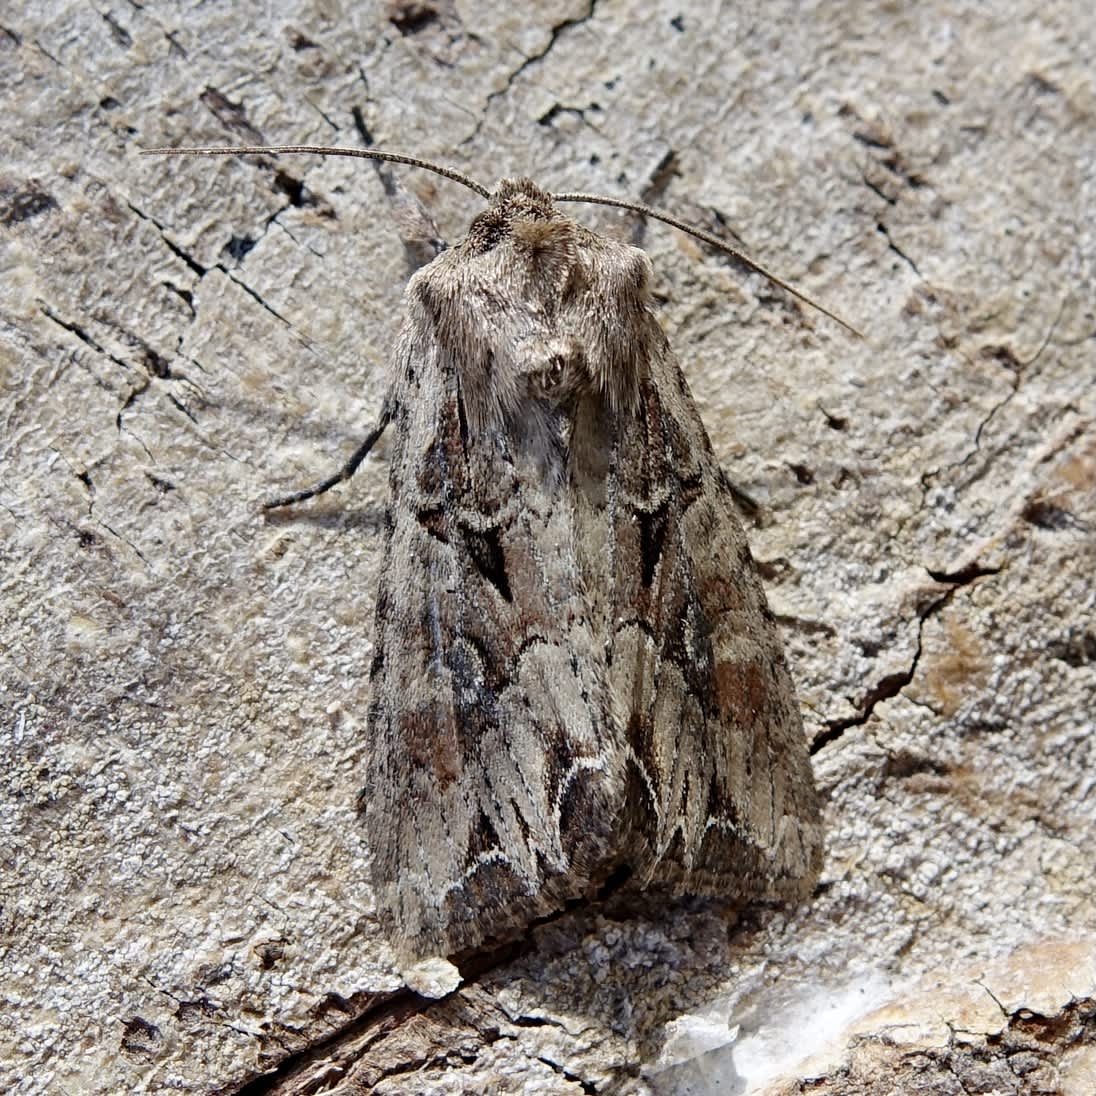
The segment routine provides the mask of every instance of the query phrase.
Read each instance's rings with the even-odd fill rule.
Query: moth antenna
[[[866,339],[861,331],[745,254],[711,233],[644,204],[598,195],[579,193],[551,194],[552,199],[557,202],[582,202],[626,209],[657,220],[680,230],[714,247],[765,277],[770,282],[834,321],[858,338]]]
[[[470,177],[457,171],[414,156],[381,150],[307,145],[288,145],[284,146],[228,146],[206,147],[164,147],[141,150],[141,155],[182,156],[223,156],[297,154],[331,155],[385,161],[421,168],[461,184],[475,192],[486,200],[490,200],[493,192]]]
[[[299,154],[331,155],[390,162],[420,168],[461,184],[489,202],[492,196],[491,190],[463,173],[411,155],[380,150],[308,145],[268,146],[163,147],[141,150],[141,155],[180,156],[225,156]],[[831,319],[861,340],[866,337],[857,328],[745,254],[711,233],[644,204],[605,196],[581,193],[560,193],[550,195],[555,202],[580,202],[626,209],[665,223],[712,246],[760,274],[772,283]]]

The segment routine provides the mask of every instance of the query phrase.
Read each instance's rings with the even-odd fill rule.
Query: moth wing
[[[602,611],[610,637],[609,674],[613,712],[628,741],[627,846],[637,885],[679,893],[729,895],[744,899],[799,897],[810,891],[821,864],[821,832],[817,799],[796,696],[776,629],[728,485],[718,465],[679,366],[652,317],[650,365],[641,380],[639,414],[594,415],[581,429],[612,438],[602,514],[586,516],[591,526],[603,529],[604,551],[584,562],[591,573],[601,570],[606,591]]]
[[[519,929],[586,891],[606,851],[620,802],[619,747],[607,718],[607,685],[601,662],[574,657],[595,645],[573,553],[572,517],[560,481],[514,446],[514,436],[501,429],[469,441],[456,366],[438,340],[417,340],[418,352],[411,356],[412,332],[406,328],[396,355],[403,386],[398,393],[386,554],[377,601],[366,786],[361,795],[380,920],[401,958],[450,955]]]

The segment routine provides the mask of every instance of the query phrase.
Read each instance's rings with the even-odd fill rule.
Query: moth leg
[[[333,487],[349,479],[357,470],[394,416],[396,408],[395,400],[390,396],[385,399],[378,421],[369,432],[363,441],[338,472],[311,486],[283,497],[266,501],[262,505],[262,509],[266,511],[291,505],[325,493]]]

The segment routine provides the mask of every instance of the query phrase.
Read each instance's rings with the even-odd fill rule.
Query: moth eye
[[[566,366],[566,363],[561,355],[556,354],[550,360],[547,372],[546,379],[548,384],[553,386],[557,385],[562,381]]]

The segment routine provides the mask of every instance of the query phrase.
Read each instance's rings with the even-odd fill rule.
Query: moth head
[[[649,262],[642,251],[597,235],[560,213],[550,196],[527,179],[503,180],[485,211],[475,218],[464,241],[416,275],[409,287],[412,299],[423,304],[440,348],[450,355],[473,428],[483,428],[532,415],[570,411],[578,400],[603,398],[618,409],[636,409],[640,382],[660,334],[650,311]]]

